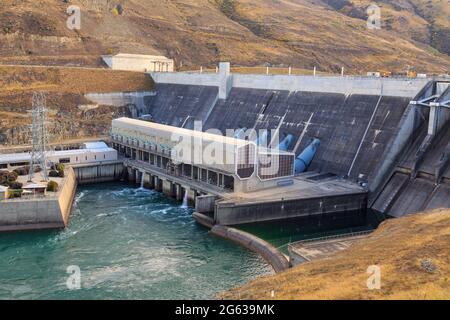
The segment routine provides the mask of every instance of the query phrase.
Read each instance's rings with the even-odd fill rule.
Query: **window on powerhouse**
[[[70,163],[71,162],[70,158],[60,158],[59,161],[59,163],[64,163],[62,164],[66,163]]]
[[[10,163],[11,168],[12,167],[16,167],[25,166],[31,164],[28,162],[21,162],[17,163]]]

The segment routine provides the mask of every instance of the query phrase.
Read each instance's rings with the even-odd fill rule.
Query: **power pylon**
[[[48,179],[47,169],[46,152],[47,144],[48,142],[46,128],[46,100],[44,92],[34,92],[32,102],[32,127],[31,125],[32,133],[32,148],[29,172],[29,181],[31,181],[34,175],[35,168],[39,166],[42,171],[42,176],[45,181],[49,180]]]

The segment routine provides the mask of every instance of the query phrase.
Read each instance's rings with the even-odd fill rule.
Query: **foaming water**
[[[258,256],[227,241],[210,236],[206,230],[194,222],[191,209],[182,207],[178,202],[169,199],[156,192],[120,184],[106,184],[80,188],[76,196],[69,227],[64,230],[0,235],[0,299],[155,299],[211,299],[219,292],[241,284],[258,276],[272,272],[270,267]],[[82,289],[70,291],[65,284],[68,278],[67,266],[80,266]]]

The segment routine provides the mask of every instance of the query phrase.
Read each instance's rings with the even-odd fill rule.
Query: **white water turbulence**
[[[188,208],[188,193],[186,189],[184,194],[183,201],[183,202],[181,207],[184,208]]]
[[[140,191],[133,185],[111,183],[79,187],[77,194],[77,202],[72,212],[70,224],[63,230],[0,234],[0,299],[42,299],[46,300],[127,299],[214,299],[218,293],[243,284],[259,276],[272,274],[272,269],[261,257],[230,242],[211,236],[206,229],[198,225],[192,217],[192,209],[182,209],[179,202],[152,190]],[[81,273],[81,289],[73,290],[66,286],[68,277],[67,266],[79,266]]]
[[[145,173],[143,172],[142,171],[141,175],[140,190],[144,190],[144,181]]]

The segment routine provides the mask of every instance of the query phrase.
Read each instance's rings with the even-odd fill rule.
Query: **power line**
[[[35,172],[35,168],[39,167],[42,171],[42,176],[45,181],[49,180],[48,179],[47,169],[46,152],[47,144],[48,144],[46,128],[46,98],[44,92],[34,92],[32,100],[32,123],[31,127],[32,131],[32,148],[29,172],[29,181],[32,181]]]

